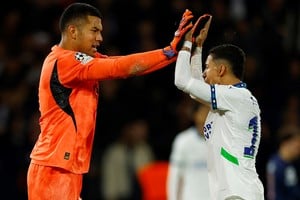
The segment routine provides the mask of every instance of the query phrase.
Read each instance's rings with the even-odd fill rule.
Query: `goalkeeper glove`
[[[164,49],[163,50],[164,54],[169,58],[171,58],[177,54],[181,47],[184,40],[184,36],[193,26],[191,22],[192,22],[193,16],[191,11],[187,9],[186,9],[182,16],[180,23],[177,30],[175,32],[174,37],[170,44],[170,46]]]

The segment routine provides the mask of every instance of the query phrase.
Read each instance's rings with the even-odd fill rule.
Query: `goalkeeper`
[[[31,161],[27,174],[28,200],[43,200],[47,199],[56,200],[73,200],[80,199],[82,184],[83,174],[87,173],[89,169],[95,129],[97,105],[99,96],[99,80],[113,79],[144,75],[160,69],[167,66],[176,60],[180,42],[183,36],[191,27],[192,14],[189,10],[185,11],[174,37],[169,46],[155,50],[123,56],[111,57],[97,53],[97,47],[102,43],[102,17],[98,9],[86,3],[73,3],[66,8],[60,18],[59,26],[61,33],[61,40],[59,44],[53,46],[50,53],[45,59],[43,64],[40,78],[39,89],[40,128],[41,132],[30,155]]]

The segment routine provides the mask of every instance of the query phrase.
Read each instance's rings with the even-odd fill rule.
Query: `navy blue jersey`
[[[297,174],[296,164],[295,166],[294,163],[289,163],[281,159],[281,158],[278,154],[274,154],[269,160],[267,166],[267,177],[268,199],[271,200],[300,200],[300,191],[299,174]]]

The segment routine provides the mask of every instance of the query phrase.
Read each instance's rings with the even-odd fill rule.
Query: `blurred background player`
[[[100,174],[102,190],[101,191],[103,199],[108,200],[140,200],[141,198],[139,185],[136,174],[138,170],[154,160],[154,154],[150,145],[147,141],[149,130],[149,126],[146,120],[138,118],[129,121],[124,124],[121,130],[121,133],[118,139],[109,146],[107,148],[103,155],[101,172]]]
[[[268,200],[296,200],[300,199],[300,179],[299,170],[296,168],[299,167],[300,149],[300,131],[299,127],[295,126],[286,126],[279,130],[278,137],[278,151],[271,156],[267,164],[267,186],[268,190],[267,197]]]
[[[175,61],[177,54],[177,48],[182,36],[190,27],[189,22],[193,17],[191,11],[187,10],[183,14],[182,19],[171,43],[167,48],[117,57],[111,57],[100,54],[97,50],[103,41],[102,34],[103,29],[102,22],[102,15],[96,7],[85,3],[72,3],[63,11],[59,21],[59,28],[61,32],[61,41],[52,47],[50,52],[44,60],[39,82],[39,93],[40,127],[41,131],[30,155],[31,160],[27,175],[28,200],[51,199],[64,199],[69,200],[80,199],[82,187],[83,175],[89,171],[94,139],[99,95],[99,80],[118,79],[147,74],[167,66]]]
[[[197,103],[195,104],[193,115],[193,125],[179,133],[175,138],[173,142],[172,149],[170,157],[170,161],[167,180],[167,194],[168,200],[206,200],[211,199],[210,197],[208,185],[207,156],[207,149],[203,133],[203,130],[206,117],[209,110],[207,106]]]
[[[202,48],[208,32],[212,17],[203,14],[198,20],[190,31],[186,35],[184,44],[178,56],[175,71],[175,84],[177,88],[190,95],[210,108],[205,124],[204,133],[208,149],[208,171],[210,195],[212,199],[218,199],[235,200],[239,199],[256,200],[264,200],[264,188],[261,181],[258,176],[255,165],[261,134],[260,110],[259,105],[256,99],[246,87],[246,83],[242,82],[243,78],[245,61],[245,54],[243,50],[237,46],[230,44],[218,45],[212,48],[208,53],[205,64],[205,69],[202,75]],[[208,17],[209,19],[203,28],[197,26]],[[196,48],[193,48],[193,41]]]

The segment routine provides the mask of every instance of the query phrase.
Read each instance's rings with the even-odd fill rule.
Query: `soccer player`
[[[295,126],[282,127],[279,131],[278,140],[279,145],[278,149],[269,159],[267,165],[267,196],[268,200],[293,200],[300,199],[300,175],[298,174],[297,167],[298,166],[296,161],[299,161],[300,155],[300,131],[299,127]]]
[[[61,34],[61,39],[59,44],[53,46],[50,52],[45,59],[42,68],[39,86],[39,94],[40,124],[41,132],[30,155],[31,161],[27,174],[28,200],[50,199],[55,200],[71,200],[80,199],[83,174],[88,172],[89,168],[94,137],[97,110],[99,81],[107,79],[125,78],[133,76],[143,75],[163,68],[174,62],[177,56],[177,49],[182,37],[191,26],[189,22],[193,16],[190,10],[185,11],[171,44],[163,49],[159,49],[146,52],[116,57],[111,57],[97,53],[97,47],[102,43],[102,17],[98,9],[86,3],[73,3],[66,8],[62,14],[59,23]]]
[[[186,34],[184,44],[178,56],[175,69],[175,85],[181,90],[189,94],[198,101],[210,107],[204,128],[204,133],[207,144],[208,160],[208,168],[209,184],[211,199],[224,200],[235,200],[239,199],[252,200],[260,200],[264,199],[264,189],[256,171],[255,162],[261,136],[260,108],[256,99],[246,87],[246,84],[242,81],[244,69],[245,57],[245,53],[237,46],[230,44],[219,45],[211,49],[208,53],[205,64],[205,69],[202,74],[202,47],[207,35],[212,18],[212,15],[198,33],[198,26],[207,16],[203,15],[195,24],[192,29]],[[191,53],[193,42],[196,47]]]
[[[208,185],[207,154],[207,149],[203,133],[203,129],[205,120],[208,113],[209,107],[199,104],[198,104],[194,111],[193,116],[193,125],[187,129],[179,133],[176,136],[173,142],[172,149],[170,157],[170,162],[168,171],[167,184],[168,200],[207,200],[211,199],[210,197]]]

